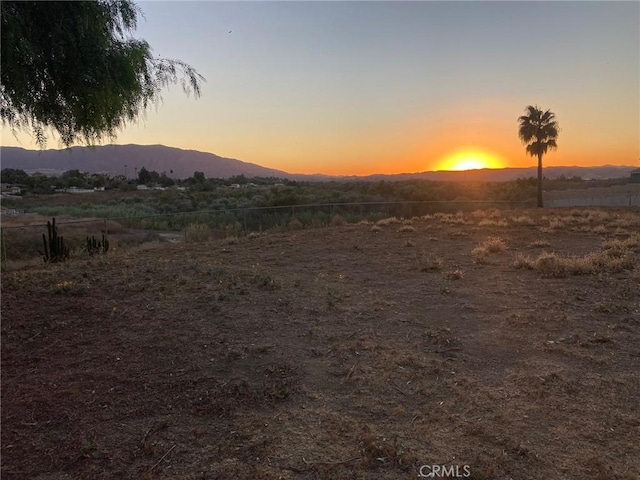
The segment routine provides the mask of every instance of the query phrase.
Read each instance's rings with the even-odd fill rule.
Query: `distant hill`
[[[358,178],[369,180],[394,180],[423,179],[438,181],[509,181],[521,178],[537,177],[537,167],[520,168],[485,169],[462,171],[438,171],[389,175],[373,175]],[[570,177],[579,177],[585,180],[598,180],[628,177],[631,171],[637,168],[632,166],[622,166],[606,165],[591,167],[565,166],[550,166],[544,168],[544,176],[548,178]]]
[[[380,174],[365,176],[334,176],[319,174],[313,175],[295,174],[263,167],[259,165],[195,150],[186,150],[160,145],[107,145],[92,148],[84,147],[73,147],[67,150],[28,150],[17,147],[0,147],[0,164],[2,168],[19,168],[31,173],[38,171],[51,175],[60,174],[65,171],[75,169],[92,173],[105,173],[113,176],[124,174],[126,165],[128,177],[133,178],[136,171],[144,167],[149,170],[169,174],[173,170],[173,178],[182,178],[191,177],[195,171],[202,171],[207,177],[224,178],[243,174],[248,177],[276,177],[294,180],[321,181],[331,180],[346,181],[363,181],[425,179],[439,181],[509,181],[519,178],[536,177],[537,167],[521,168],[485,169],[461,172],[457,171],[445,171],[410,173],[388,175]],[[547,178],[570,177],[579,177],[585,179],[603,179],[627,177],[637,167],[604,165],[596,167],[545,167],[544,173]]]
[[[224,178],[243,174],[249,177],[286,177],[287,173],[234,159],[226,158],[214,154],[191,150],[186,150],[158,145],[107,145],[92,147],[73,147],[67,150],[28,150],[17,147],[1,147],[0,151],[2,168],[19,168],[31,173],[38,171],[47,174],[59,174],[65,171],[75,169],[91,173],[105,173],[111,175],[123,175],[126,167],[128,177],[133,178],[136,171],[144,167],[149,171],[166,172],[168,176],[172,170],[174,178],[191,177],[195,171],[202,171],[207,177]]]

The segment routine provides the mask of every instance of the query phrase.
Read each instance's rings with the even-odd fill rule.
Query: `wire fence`
[[[445,213],[468,212],[480,209],[508,209],[532,207],[531,201],[388,201],[384,202],[365,202],[306,204],[223,209],[147,215],[69,220],[56,220],[59,232],[73,249],[81,250],[86,243],[87,237],[104,235],[115,240],[120,247],[131,246],[151,241],[190,241],[198,231],[205,234],[206,238],[220,238],[246,235],[252,232],[314,228],[330,225],[338,215],[346,223],[356,223],[364,220],[373,222],[388,217],[409,219],[439,212]],[[47,223],[34,223],[18,225],[1,225],[1,252],[3,265],[8,260],[28,259],[37,256],[42,243],[42,233],[46,231]],[[20,215],[16,218],[28,218],[29,214]]]

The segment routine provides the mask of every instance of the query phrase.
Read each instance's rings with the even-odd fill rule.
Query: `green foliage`
[[[150,183],[151,181],[151,173],[143,166],[138,173],[138,184],[140,184],[145,185]]]
[[[65,246],[63,237],[58,235],[55,223],[55,218],[53,218],[51,222],[47,222],[47,237],[44,233],[42,235],[44,251],[40,253],[46,263],[51,263],[64,261],[69,258],[69,247]]]
[[[1,182],[11,184],[24,184],[29,181],[30,177],[24,170],[18,169],[6,168],[1,170]]]
[[[100,254],[104,254],[108,252],[109,248],[109,242],[103,233],[102,237],[102,241],[96,240],[95,236],[88,237],[88,235],[86,239],[87,251],[90,255]]]
[[[180,80],[186,93],[200,94],[200,85],[204,78],[185,62],[163,59],[153,55],[150,47],[145,41],[132,38],[140,9],[130,0],[119,0],[31,2],[6,0],[1,3],[1,32],[0,117],[14,129],[31,130],[38,144],[43,148],[46,143],[45,129],[56,130],[65,146],[70,145],[78,140],[92,145],[106,137],[113,138],[116,132],[127,123],[136,121],[149,105],[159,102],[161,89]]]

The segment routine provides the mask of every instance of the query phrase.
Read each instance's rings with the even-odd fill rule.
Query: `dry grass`
[[[397,224],[402,224],[401,220],[396,217],[387,217],[389,218],[382,219],[378,221],[377,221],[375,225],[380,227],[385,226]]]
[[[430,233],[398,235],[396,229],[352,224],[317,231],[271,232],[263,236],[189,244],[157,244],[108,255],[2,273],[3,319],[3,439],[11,454],[3,457],[3,478],[144,478],[381,479],[418,478],[420,464],[469,463],[473,478],[557,478],[559,471],[577,478],[632,478],[640,466],[636,436],[638,333],[634,321],[640,277],[637,265],[629,273],[586,275],[561,280],[540,278],[543,269],[551,276],[570,276],[582,258],[584,272],[609,272],[638,257],[638,236],[607,238],[558,230],[547,236],[509,219],[508,231],[434,224]],[[504,268],[506,245],[534,256],[517,258],[523,268],[540,269],[540,273]],[[499,265],[477,268],[468,254],[475,246],[502,260]],[[541,258],[526,245],[549,240],[557,251]],[[538,223],[541,213],[526,211]],[[426,223],[413,222],[422,233]]]
[[[607,223],[610,228],[614,227],[627,228],[635,227],[640,225],[640,217],[633,215],[622,215]]]
[[[424,252],[419,256],[418,261],[419,269],[422,271],[438,271],[442,269],[444,265],[444,260],[440,256],[433,254]]]
[[[301,230],[305,227],[304,226],[301,221],[296,218],[295,218],[290,221],[289,222],[287,226],[288,226],[289,230]]]
[[[489,252],[494,253],[501,252],[507,249],[507,244],[502,238],[498,237],[490,237],[481,245],[487,248]]]
[[[446,278],[450,280],[459,280],[463,278],[464,278],[464,270],[460,268],[455,269],[444,272],[445,279]]]
[[[539,273],[544,277],[552,277],[563,278],[572,275],[588,275],[602,273],[613,273],[625,270],[631,270],[635,268],[636,262],[626,249],[613,248],[578,256],[562,256],[552,252],[543,252],[535,259],[519,254],[515,257],[514,268],[523,268],[533,270]]]
[[[332,218],[331,223],[331,225],[334,226],[342,226],[346,224],[347,223],[345,219],[341,215],[337,214]]]
[[[612,255],[622,255],[626,254],[631,250],[638,246],[639,243],[637,235],[633,237],[629,237],[624,240],[615,239],[603,242],[602,245],[602,249]]]
[[[192,223],[187,225],[185,229],[185,241],[188,243],[204,242],[209,240],[211,233],[210,229],[206,224],[200,223]]]
[[[471,253],[475,263],[480,264],[484,264],[488,263],[489,251],[486,247],[482,246],[478,246],[473,249]]]
[[[567,222],[561,217],[557,217],[559,218],[553,218],[549,219],[549,228],[554,229],[563,229],[567,228]]]
[[[534,225],[535,223],[533,219],[528,215],[519,215],[521,216],[511,217],[511,221],[516,224],[521,225]]]
[[[501,227],[508,227],[508,224],[509,225],[507,221],[503,219],[496,220],[490,219],[484,219],[480,221],[478,225],[482,227],[490,227],[494,226]]]
[[[548,247],[550,246],[550,242],[546,240],[537,240],[528,244],[529,249],[530,248],[543,248]]]
[[[450,214],[441,212],[437,212],[433,217],[442,223],[446,224],[457,225],[469,225],[473,224],[473,222],[466,220],[463,212],[458,212],[455,214]]]
[[[405,224],[397,231],[402,232],[415,232],[416,230],[414,226]]]
[[[52,218],[38,217],[19,217],[19,218],[2,219],[4,249],[5,247],[7,259],[11,261],[26,260],[39,257],[38,253],[42,248],[42,235],[47,232],[46,222]],[[113,249],[119,242],[110,235],[121,234],[126,231],[119,222],[100,220],[77,221],[70,223],[59,224],[70,219],[56,216],[56,223],[59,235],[63,237],[66,245],[70,247],[72,254],[81,255],[86,249],[86,238],[93,236],[98,237],[102,234],[108,234]]]
[[[499,237],[489,237],[481,244],[475,247],[472,251],[472,255],[474,262],[480,264],[484,264],[488,263],[488,258],[490,253],[496,253],[501,252],[507,249],[507,245],[504,240]]]

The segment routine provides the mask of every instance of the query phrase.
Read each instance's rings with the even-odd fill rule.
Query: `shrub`
[[[489,249],[484,246],[478,246],[472,250],[472,255],[474,262],[480,264],[484,264],[488,263]]]
[[[614,249],[610,249],[592,253],[582,256],[566,257],[562,257],[554,253],[543,252],[534,260],[520,255],[516,257],[514,264],[514,268],[525,268],[534,270],[545,277],[565,277],[568,275],[578,275],[595,274],[605,272],[616,272],[627,269],[631,270],[636,266],[633,257],[626,252]]]
[[[515,223],[521,225],[534,225],[534,222],[532,218],[528,215],[523,215],[516,217],[512,217],[511,220]]]
[[[497,220],[484,219],[480,221],[478,225],[481,226],[494,226],[507,227],[508,225],[507,221],[503,219]]]
[[[335,215],[334,215],[331,221],[331,225],[334,226],[341,226],[346,224],[345,218],[338,214],[337,214]]]
[[[445,276],[449,279],[454,280],[458,280],[463,278],[464,276],[464,271],[460,268],[459,268],[446,272]]]
[[[514,267],[520,269],[522,268],[527,269],[533,270],[535,266],[534,262],[527,256],[522,255],[524,254],[518,253],[516,256],[514,263]]]
[[[389,217],[377,221],[375,225],[378,226],[385,226],[393,224],[399,224],[402,222],[396,217]]]
[[[201,223],[189,223],[185,228],[185,242],[189,243],[202,242],[207,241],[210,235],[210,231],[209,227],[205,224]]]
[[[527,246],[530,248],[541,248],[550,246],[550,243],[546,240],[537,240],[532,242]]]
[[[566,276],[566,268],[565,264],[560,257],[553,253],[544,252],[538,256],[534,263],[534,269],[546,277],[562,277]]]
[[[288,222],[288,228],[291,230],[301,230],[305,227],[304,226],[301,221],[296,218],[295,218]]]
[[[500,252],[506,250],[507,246],[505,242],[499,237],[490,237],[481,245],[486,248],[488,251],[492,253]]]
[[[441,270],[444,264],[442,258],[432,254],[424,254],[420,257],[418,261],[420,270],[423,271],[437,271]]]

